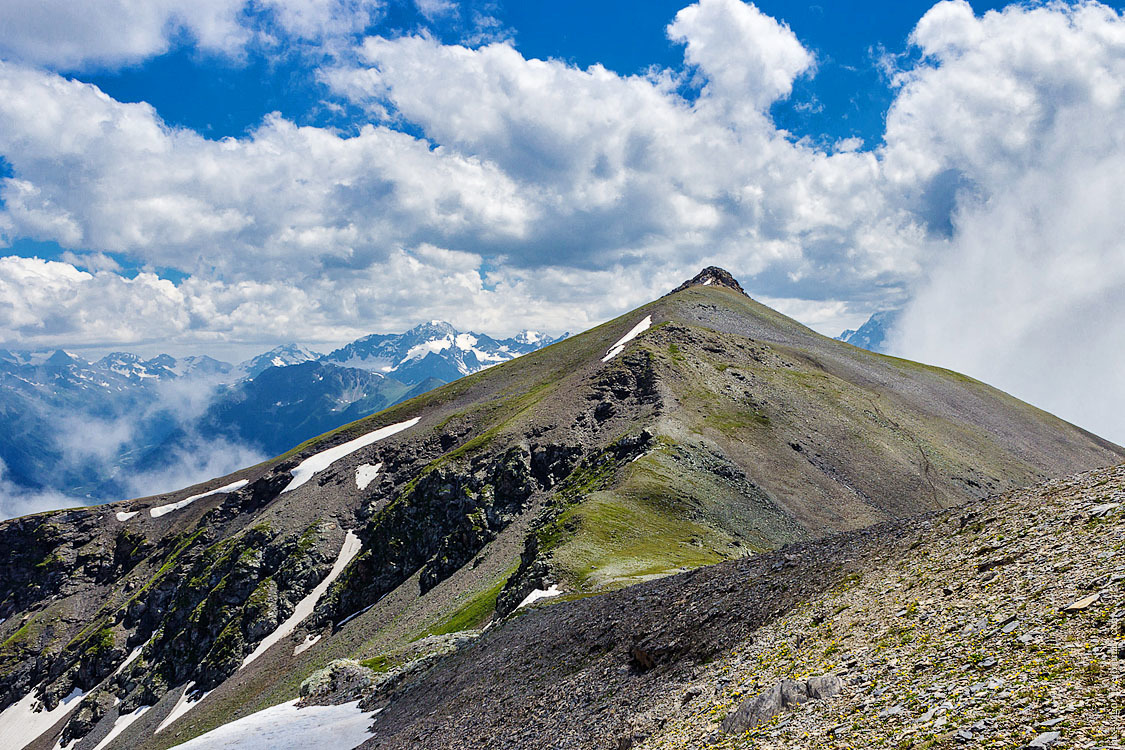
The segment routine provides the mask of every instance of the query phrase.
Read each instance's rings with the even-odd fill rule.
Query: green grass
[[[35,618],[33,616],[11,635],[0,644],[0,649],[5,650],[12,648],[21,648],[26,646],[32,635],[32,628],[30,627]]]
[[[757,428],[770,426],[771,422],[769,416],[759,411],[749,409],[741,411],[725,411],[708,414],[703,420],[704,425],[717,430],[727,436],[732,437],[741,432]]]
[[[389,656],[385,654],[380,655],[363,660],[358,663],[377,673],[384,673],[390,671],[393,667],[397,666],[399,662],[393,659]]]
[[[444,635],[471,629],[475,629],[483,626],[495,611],[497,597],[507,581],[509,574],[515,570],[514,566],[510,573],[502,577],[491,587],[477,594],[447,617],[426,631],[422,637],[437,635]]]
[[[609,588],[722,561],[727,557],[714,549],[715,534],[712,529],[683,518],[658,497],[635,498],[615,491],[600,491],[563,513],[559,520],[559,528],[574,528],[571,537],[560,543],[554,554],[555,562],[574,577],[576,583],[583,589]]]

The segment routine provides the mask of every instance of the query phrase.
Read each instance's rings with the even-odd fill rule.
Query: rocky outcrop
[[[725,733],[742,733],[767,721],[786,709],[794,708],[807,701],[825,699],[839,694],[843,686],[842,680],[833,675],[822,675],[809,678],[806,682],[789,679],[780,681],[768,690],[745,700],[730,714],[722,721],[721,728]]]
[[[714,266],[708,266],[694,277],[684,282],[673,290],[669,295],[682,291],[694,286],[708,286],[712,285],[726,287],[745,294],[745,292],[737,280],[727,270]]]
[[[326,705],[344,703],[359,699],[376,678],[374,672],[353,659],[336,659],[323,668],[313,673],[301,683],[299,691],[302,706],[313,705]]]

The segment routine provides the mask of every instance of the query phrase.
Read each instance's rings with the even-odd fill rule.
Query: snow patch
[[[498,363],[511,359],[511,356],[506,356],[496,353],[490,353],[473,347],[471,350],[480,362],[494,362]]]
[[[305,483],[317,473],[327,468],[336,461],[362,448],[398,433],[415,425],[419,421],[420,416],[404,422],[389,425],[337,446],[313,455],[303,461],[291,471],[293,479],[282,491],[283,493],[295,489]]]
[[[112,674],[110,678],[115,677],[122,672],[125,668],[139,657],[145,647],[151,640],[135,648],[117,668]]]
[[[624,336],[613,345],[602,359],[603,363],[608,361],[622,352],[627,344],[650,327],[652,322],[651,315],[647,316]]]
[[[517,609],[524,607],[542,599],[554,597],[563,593],[557,584],[553,584],[546,590],[540,589],[536,589],[526,596],[517,607]]]
[[[376,477],[382,465],[382,462],[374,464],[362,464],[356,468],[356,483],[359,490],[365,490]]]
[[[337,627],[341,627],[345,624],[365,613],[374,607],[378,602],[382,600],[381,596],[380,599],[364,608],[348,616],[341,620]]]
[[[456,336],[455,341],[456,347],[463,350],[469,350],[474,347],[478,340],[476,337],[469,333],[461,333]]]
[[[151,708],[151,706],[140,706],[131,713],[120,716],[116,719],[113,727],[109,733],[92,750],[100,750],[106,746]]]
[[[293,655],[295,656],[310,648],[318,642],[323,637],[319,634],[315,636],[311,635],[306,636],[306,639],[301,643],[294,647]]]
[[[140,513],[140,511],[126,512],[120,512],[120,511],[116,513],[116,519],[120,522],[126,522]]]
[[[182,693],[175,704],[172,709],[162,722],[158,725],[154,733],[155,734],[160,732],[185,715],[201,702],[209,695],[211,691],[205,692],[193,698],[188,697],[196,682],[192,681],[187,683]]]
[[[150,509],[150,515],[154,518],[158,518],[162,516],[185,507],[199,499],[213,495],[230,493],[242,488],[248,484],[250,480],[240,480],[213,490],[199,494],[191,496],[175,503],[160,506]],[[123,514],[118,514],[119,520],[123,520],[119,517]]]
[[[314,706],[298,709],[295,699],[229,723],[176,747],[177,750],[304,750],[308,748],[336,748],[346,750],[356,747],[370,738],[369,726],[375,713],[359,710],[358,701],[332,706]]]
[[[363,544],[353,532],[348,530],[338,556],[330,572],[315,588],[298,603],[291,616],[272,633],[260,642],[253,652],[244,659],[240,669],[250,664],[275,644],[292,633],[296,628],[314,609],[319,600],[348,564],[359,552]]]
[[[0,735],[3,739],[3,746],[11,750],[20,750],[35,740],[68,713],[85,693],[76,687],[71,694],[61,700],[53,711],[33,710],[39,701],[35,694],[37,689],[32,689],[24,698],[0,712]]]
[[[430,340],[414,346],[409,349],[399,365],[401,365],[413,360],[419,360],[431,353],[437,354],[453,346],[453,336],[447,336],[443,338]]]
[[[704,286],[712,284],[713,280],[712,278],[708,277],[703,283]]]

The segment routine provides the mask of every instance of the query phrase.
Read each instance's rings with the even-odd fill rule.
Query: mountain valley
[[[0,351],[0,478],[14,486],[12,491],[51,491],[66,497],[101,502],[164,488],[181,475],[196,475],[208,462],[188,457],[208,452],[209,444],[235,456],[275,455],[305,440],[453,380],[555,341],[531,330],[505,340],[456,331],[450,324],[432,320],[401,334],[373,334],[325,356],[293,343],[282,345],[235,365],[204,356],[176,358],[163,354],[147,359],[125,352],[111,353],[92,363],[63,350],[52,352]]]

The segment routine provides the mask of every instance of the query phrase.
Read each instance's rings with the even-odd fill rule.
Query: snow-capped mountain
[[[135,354],[124,352],[114,352],[93,363],[94,367],[111,371],[133,381],[138,381],[148,379],[158,380],[162,378],[173,378],[181,375],[176,370],[177,361],[172,357],[166,354],[162,354],[149,360],[143,360]]]
[[[92,363],[69,351],[0,351],[0,486],[6,481],[21,490],[54,490],[95,499],[118,499],[132,492],[127,480],[131,466],[153,465],[156,457],[183,454],[189,442],[224,440],[269,455],[313,436],[444,384],[552,343],[556,340],[531,330],[501,341],[483,334],[459,332],[446,322],[432,321],[401,334],[378,334],[364,337],[324,357],[300,344],[282,345],[235,366],[206,356],[173,357],[164,353],[147,359],[129,352],[113,352]]]
[[[447,322],[434,320],[417,326],[402,334],[373,334],[357,340],[324,356],[320,361],[390,375],[402,382],[413,384],[429,378],[436,378],[447,382],[541,348],[566,337],[552,338],[535,331],[524,331],[512,338],[498,340],[477,332],[460,332]]]
[[[231,364],[205,355],[193,355],[180,358],[176,362],[174,370],[178,376],[189,376],[220,377],[230,374],[234,368]]]
[[[885,353],[883,348],[885,343],[886,336],[896,323],[902,311],[896,309],[876,312],[857,330],[844,330],[836,339],[870,351]]]
[[[285,367],[319,359],[321,354],[298,344],[285,344],[274,348],[264,353],[238,364],[233,370],[236,379],[253,378],[270,367]]]

